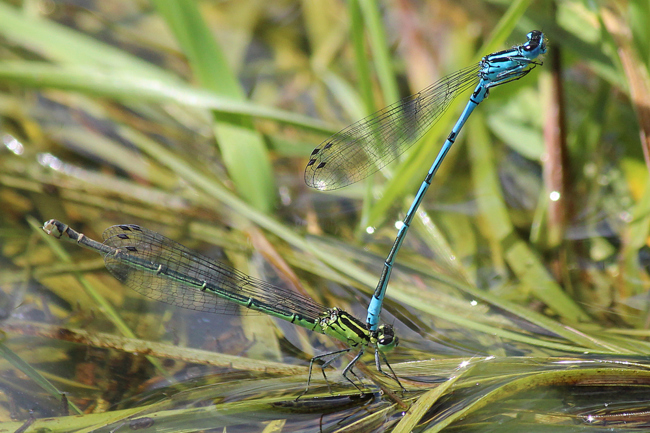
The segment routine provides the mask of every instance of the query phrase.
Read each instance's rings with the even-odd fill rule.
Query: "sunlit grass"
[[[57,4],[0,4],[3,45],[0,73],[4,152],[0,156],[3,313],[6,335],[3,342],[5,399],[0,405],[3,427],[12,432],[35,416],[33,427],[59,431],[134,426],[175,430],[283,428],[287,431],[339,429],[417,431],[541,431],[611,426],[646,427],[638,396],[648,388],[648,240],[650,192],[641,136],[647,137],[648,55],[647,4],[631,2],[628,9],[590,9],[578,1],[551,4],[523,1],[511,3],[395,2],[180,2],[155,0],[149,10],[129,1],[99,3],[87,10]],[[49,244],[26,223],[56,218],[99,240],[105,227],[118,223],[139,223],[254,276],[308,294],[324,305],[341,307],[362,318],[401,217],[465,101],[461,97],[426,137],[398,162],[364,182],[328,195],[305,189],[302,170],[312,149],[335,130],[488,54],[521,42],[529,30],[542,29],[551,41],[545,64],[518,82],[496,88],[474,114],[435,179],[399,256],[382,319],[395,325],[402,344],[388,358],[409,392],[396,395],[413,409],[406,417],[401,403],[378,394],[364,400],[333,370],[328,371],[336,395],[332,397],[317,370],[313,387],[303,400],[293,401],[304,389],[309,357],[339,348],[331,339],[261,316],[205,316],[147,301],[119,285],[87,251]],[[89,414],[80,418],[67,417],[77,407]],[[366,391],[378,389],[366,379]]]

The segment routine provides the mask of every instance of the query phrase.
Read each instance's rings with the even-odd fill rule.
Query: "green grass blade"
[[[438,433],[455,421],[461,420],[469,415],[490,404],[494,404],[520,392],[541,387],[564,385],[573,386],[578,383],[589,384],[589,380],[600,382],[606,380],[605,376],[609,374],[623,380],[649,380],[650,372],[643,370],[625,370],[610,368],[599,368],[597,369],[585,369],[576,371],[568,370],[537,373],[513,380],[491,391],[467,406],[455,412],[431,428],[424,431],[428,433]]]
[[[502,245],[507,262],[518,278],[528,286],[533,294],[557,313],[573,323],[584,321],[589,319],[582,309],[567,295],[553,279],[533,251],[518,237],[511,222],[501,193],[495,165],[482,113],[478,112],[474,114],[474,121],[468,125],[468,136],[472,137],[468,144],[471,161],[474,184],[476,190],[478,206],[489,227],[485,234],[493,237]]]
[[[419,398],[416,401],[396,426],[392,433],[407,433],[412,432],[420,420],[445,393],[463,376],[468,375],[472,368],[469,368],[454,376],[449,379],[435,388],[427,392]]]
[[[57,62],[82,66],[92,66],[101,67],[106,71],[118,71],[122,73],[169,82],[179,81],[177,77],[118,48],[112,47],[84,34],[57,23],[26,14],[0,1],[0,20],[4,25],[0,27],[0,34],[30,50],[36,51],[45,58]]]
[[[275,204],[275,183],[269,156],[262,136],[255,129],[249,119],[244,119],[219,113],[215,115],[214,132],[230,176],[241,195],[252,205],[265,212],[270,212]],[[192,69],[202,85],[218,94],[237,100],[245,100],[245,95],[223,52],[212,36],[199,11],[196,2],[178,2],[174,0],[155,0],[154,4],[166,20],[191,63]]]
[[[367,0],[358,0],[369,35],[370,44],[374,55],[373,59],[385,101],[385,106],[399,99],[399,92],[395,73],[392,64],[390,52],[387,41],[386,32],[383,24],[378,2]]]
[[[5,345],[4,343],[0,342],[0,355],[12,365],[23,373],[57,400],[61,399],[62,392],[58,390],[55,386],[24,360]],[[84,413],[73,403],[68,400],[68,404],[71,409],[78,414]]]
[[[61,66],[32,61],[2,61],[0,65],[0,80],[17,83],[28,87],[77,91],[88,95],[106,97],[126,102],[148,102],[160,104],[175,103],[198,109],[208,109],[222,113],[246,117],[255,117],[273,120],[324,134],[331,134],[339,130],[334,126],[310,117],[270,107],[266,107],[246,100],[237,100],[203,89],[196,89],[182,83],[171,83],[163,80],[120,72],[108,72],[100,67],[71,65]]]

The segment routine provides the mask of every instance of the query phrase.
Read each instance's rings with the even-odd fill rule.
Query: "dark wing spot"
[[[129,239],[129,236],[127,234],[121,233],[122,234],[118,234],[117,237],[121,239]]]
[[[332,142],[328,142],[324,147],[323,150],[329,149],[333,144]]]
[[[312,151],[311,156],[312,156],[316,155],[320,150],[319,148],[316,148]]]
[[[136,247],[130,246],[128,246],[126,247],[127,251],[133,252],[137,252],[138,251]]]
[[[322,168],[327,164],[324,162],[320,163],[316,168],[318,169]]]
[[[308,167],[313,165],[316,161],[316,159],[312,159],[308,162],[307,167]]]

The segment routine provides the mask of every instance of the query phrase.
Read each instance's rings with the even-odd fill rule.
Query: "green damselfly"
[[[173,305],[197,311],[222,314],[248,314],[263,313],[338,339],[350,347],[345,349],[313,357],[310,363],[307,387],[303,394],[308,391],[314,361],[330,356],[333,357],[322,364],[322,372],[329,389],[329,383],[324,369],[339,357],[353,349],[359,350],[357,354],[343,370],[343,376],[359,390],[359,386],[348,377],[348,372],[358,378],[351,369],[369,345],[374,347],[377,370],[393,379],[403,388],[399,380],[388,363],[385,354],[397,346],[399,341],[391,325],[382,325],[375,331],[369,331],[366,325],[350,314],[339,308],[327,308],[317,303],[312,299],[292,291],[249,276],[236,269],[195,252],[160,234],[137,225],[123,224],[109,227],[103,233],[103,243],[91,239],[57,220],[49,220],[42,226],[45,232],[58,238],[65,238],[103,255],[106,267],[116,279],[144,296]],[[380,356],[389,369],[391,374],[384,372],[381,367]]]

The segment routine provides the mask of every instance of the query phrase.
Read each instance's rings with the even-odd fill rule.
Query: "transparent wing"
[[[329,138],[313,151],[305,171],[305,181],[308,186],[321,190],[334,190],[364,179],[393,161],[422,137],[441,116],[458,94],[478,84],[480,63],[447,76],[423,90],[407,97],[347,127]]]
[[[326,309],[308,297],[249,276],[231,267],[205,257],[166,237],[136,225],[118,225],[107,228],[103,233],[104,243],[112,252],[104,254],[105,265],[114,277],[139,293],[152,299],[192,310],[233,315],[259,314],[262,312],[238,307],[251,298],[261,302],[270,310],[288,314],[296,313],[308,318],[318,318]],[[216,289],[213,291],[201,291],[203,282]]]

